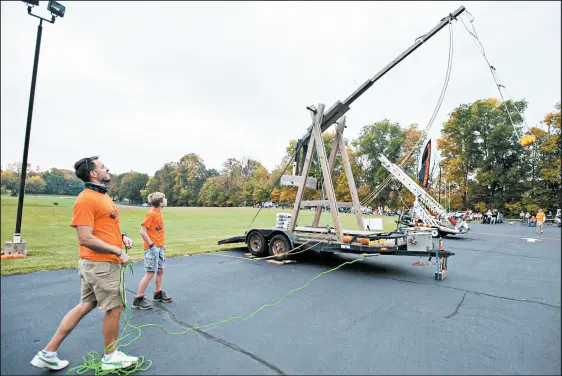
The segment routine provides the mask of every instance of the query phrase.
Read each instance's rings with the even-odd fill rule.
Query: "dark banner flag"
[[[428,188],[429,178],[429,173],[431,158],[431,138],[426,145],[422,157],[421,166],[418,177],[419,179],[419,184],[424,188]]]

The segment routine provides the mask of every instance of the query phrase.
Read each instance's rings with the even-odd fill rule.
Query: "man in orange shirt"
[[[537,214],[537,233],[543,234],[543,226],[545,219],[545,213],[540,208]]]
[[[102,334],[104,338],[105,351],[101,361],[101,370],[106,371],[126,368],[138,362],[138,358],[130,356],[118,350],[114,344],[118,337],[120,316],[123,308],[121,297],[124,292],[120,282],[120,267],[129,263],[128,254],[122,251],[122,243],[129,248],[134,244],[126,234],[122,234],[119,223],[119,213],[111,198],[107,194],[108,189],[106,185],[110,180],[109,171],[97,157],[79,159],[74,166],[76,176],[85,182],[85,188],[78,196],[74,205],[74,214],[70,225],[76,228],[79,246],[79,273],[82,284],[81,291],[81,302],[65,315],[53,337],[43,350],[39,351],[31,361],[34,366],[58,371],[68,366],[69,362],[58,358],[57,351],[64,339],[84,317],[97,306],[105,315],[102,325]]]
[[[144,265],[146,273],[140,282],[137,294],[133,302],[133,308],[142,309],[142,310],[151,309],[152,305],[145,299],[144,294],[147,287],[156,272],[154,296],[153,294],[153,301],[170,302],[173,300],[161,289],[162,284],[164,263],[165,263],[164,253],[165,249],[164,244],[164,224],[162,212],[162,208],[168,205],[165,195],[160,192],[154,192],[148,196],[148,202],[152,205],[152,209],[147,213],[141,225],[141,229],[140,233],[144,241]]]

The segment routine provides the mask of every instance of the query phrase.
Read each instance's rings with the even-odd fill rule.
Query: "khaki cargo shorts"
[[[105,312],[117,307],[123,307],[120,293],[120,265],[112,262],[96,262],[86,259],[79,259],[79,274],[82,282],[81,293],[81,302],[87,303],[91,303],[95,306],[97,306],[100,311]],[[123,291],[123,286],[121,288]]]

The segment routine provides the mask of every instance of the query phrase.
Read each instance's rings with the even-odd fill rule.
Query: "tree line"
[[[560,102],[540,123],[531,127],[531,132],[536,138],[536,143],[530,148],[523,148],[515,136],[512,121],[521,135],[527,101],[523,100],[514,102],[491,98],[460,105],[451,112],[436,143],[441,154],[440,167],[434,159],[431,164],[432,181],[428,189],[434,197],[445,196],[445,184],[439,184],[439,178],[447,182],[447,197],[451,197],[451,208],[480,210],[496,209],[513,215],[522,210],[535,211],[539,207],[554,209],[560,207],[561,175]],[[291,206],[294,202],[297,188],[276,186],[281,174],[292,174],[293,154],[298,140],[291,140],[287,145],[282,161],[270,172],[260,162],[250,158],[228,158],[218,170],[207,167],[199,155],[192,153],[184,155],[179,161],[165,163],[153,176],[132,171],[112,176],[109,194],[115,201],[127,199],[134,203],[146,202],[148,194],[157,191],[165,192],[169,206],[196,206],[219,207],[251,206],[268,201]],[[389,175],[377,158],[381,153],[394,163],[401,163],[412,149],[416,150],[402,168],[417,181],[421,146],[426,134],[415,124],[404,126],[386,119],[362,127],[358,137],[345,143],[360,200],[365,205],[399,208],[411,206],[414,197],[396,181],[392,181],[374,199],[370,194]],[[82,182],[76,178],[73,171],[53,168],[43,172],[28,166],[26,193],[77,195],[83,188]],[[332,176],[337,201],[351,202],[351,197],[340,156],[337,157]],[[13,164],[2,170],[1,183],[3,193],[19,189],[19,165]],[[318,189],[306,189],[304,200],[322,199],[322,171],[316,155],[312,162],[310,175],[318,180]],[[331,152],[335,132],[328,131],[323,134],[327,155]]]

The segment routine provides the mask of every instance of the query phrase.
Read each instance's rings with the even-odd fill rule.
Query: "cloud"
[[[346,97],[462,3],[452,2],[68,2],[65,18],[44,25],[29,156],[33,166],[69,168],[82,156],[99,154],[115,174],[132,170],[152,174],[164,164],[192,152],[199,154],[209,168],[218,168],[228,157],[258,159],[270,170],[279,163],[290,140],[301,136],[311,122],[306,105],[324,103],[327,108]],[[489,58],[514,99],[526,98],[530,103],[526,115],[529,126],[538,123],[560,98],[560,3],[471,2],[467,5]],[[445,28],[393,69],[352,105],[347,117],[346,139],[357,137],[362,126],[387,118],[405,125],[417,123],[424,127],[432,114],[445,77],[449,35]],[[37,21],[27,15],[22,2],[2,2],[1,107],[1,165],[21,160]],[[448,114],[459,104],[499,95],[482,56],[460,22],[454,22],[455,55],[449,89],[431,134],[435,139]]]

